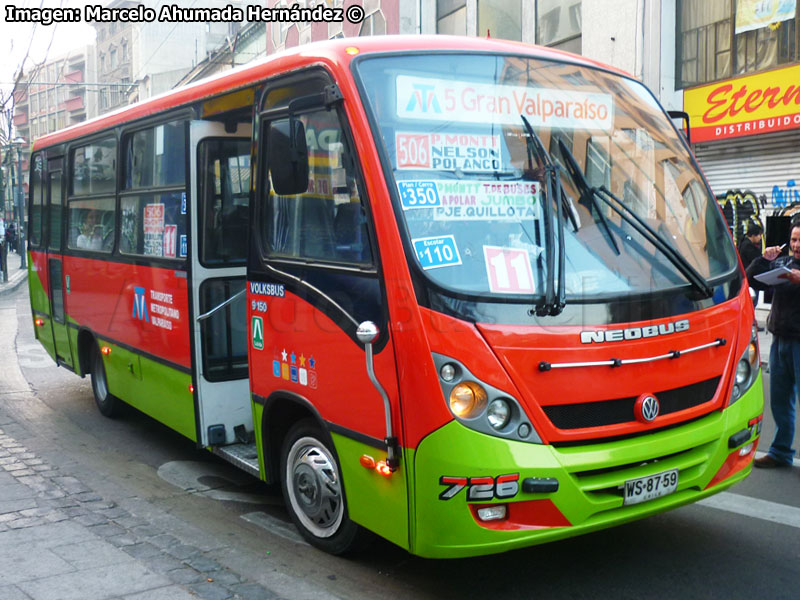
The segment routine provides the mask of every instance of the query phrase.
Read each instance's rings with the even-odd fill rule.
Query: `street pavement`
[[[34,394],[15,362],[0,364],[0,600],[178,600],[200,598],[211,600],[235,598],[254,600],[279,598],[277,593],[226,567],[210,556],[210,548],[167,534],[144,514],[137,514],[98,494],[70,473],[47,462],[20,442],[33,435],[4,411],[4,402]],[[0,319],[0,341],[12,345],[16,336],[16,319]],[[22,284],[26,278],[26,271],[14,269],[7,283],[0,283],[0,296]]]
[[[0,364],[0,600],[175,600],[202,598],[209,600],[279,598],[278,594],[221,564],[210,556],[210,549],[166,533],[144,514],[137,514],[96,493],[71,473],[49,463],[18,441],[28,439],[32,434],[3,411],[4,397],[34,393],[16,364]],[[0,283],[0,296],[26,282],[26,271],[16,268],[9,271],[10,281]],[[765,331],[759,333],[762,362],[767,360],[772,337]],[[0,319],[0,340],[13,340],[17,331],[5,331],[15,320]],[[762,327],[769,307],[761,306],[757,311],[757,320]]]

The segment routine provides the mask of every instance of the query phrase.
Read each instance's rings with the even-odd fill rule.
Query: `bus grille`
[[[562,430],[567,430],[614,425],[634,421],[634,407],[637,397],[626,397],[617,399],[577,404],[544,406],[543,410],[554,426]],[[654,392],[660,403],[660,415],[665,415],[694,407],[713,400],[721,377],[716,377],[703,381],[678,388]]]

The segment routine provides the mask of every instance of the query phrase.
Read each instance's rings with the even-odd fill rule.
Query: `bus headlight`
[[[751,368],[749,360],[746,358],[742,358],[739,362],[737,366],[735,379],[735,383],[740,386],[744,385],[749,379],[751,374]]]
[[[467,419],[475,417],[483,411],[486,406],[488,396],[485,389],[475,382],[470,381],[457,384],[451,391],[449,401],[452,412],[458,417]]]
[[[487,419],[490,425],[496,430],[502,430],[507,424],[511,416],[511,409],[505,399],[499,398],[494,400],[488,405],[487,412]]]
[[[511,440],[541,445],[542,441],[519,401],[508,391],[493,386],[475,375],[459,360],[432,352],[435,368],[443,398],[455,420],[465,427],[481,433]]]
[[[760,355],[758,345],[758,331],[755,323],[751,330],[751,340],[737,364],[734,381],[728,405],[735,403],[756,381],[760,367]]]

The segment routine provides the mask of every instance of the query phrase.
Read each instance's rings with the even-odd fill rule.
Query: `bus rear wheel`
[[[108,383],[101,353],[96,346],[92,353],[90,367],[92,387],[94,398],[99,411],[103,415],[110,418],[118,416],[120,408],[120,400],[109,392]]]
[[[367,532],[349,519],[343,484],[338,464],[331,443],[313,420],[303,420],[293,426],[285,438],[281,450],[281,485],[285,501],[293,521],[303,537],[314,546],[334,555],[350,553],[363,547]]]

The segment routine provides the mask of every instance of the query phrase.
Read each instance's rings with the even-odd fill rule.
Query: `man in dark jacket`
[[[767,321],[767,330],[774,335],[770,351],[769,363],[770,383],[770,406],[776,425],[776,432],[768,454],[754,461],[755,467],[766,468],[792,466],[794,451],[792,447],[795,429],[796,404],[796,391],[800,382],[800,224],[791,228],[790,249],[788,256],[779,257],[782,247],[776,246],[767,248],[763,256],[754,259],[747,270],[750,286],[762,290],[770,287],[756,280],[754,276],[782,266],[792,270],[781,277],[785,282],[773,286],[772,306]]]
[[[750,222],[747,233],[742,239],[739,244],[739,252],[744,268],[747,269],[754,259],[758,258],[762,255],[761,246],[763,231],[762,227],[758,224]]]

